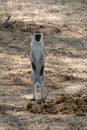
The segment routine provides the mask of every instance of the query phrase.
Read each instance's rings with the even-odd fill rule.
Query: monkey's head
[[[37,42],[39,42],[43,40],[43,34],[41,32],[37,31],[33,33],[32,38],[34,40]]]

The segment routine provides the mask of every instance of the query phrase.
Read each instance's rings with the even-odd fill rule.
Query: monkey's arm
[[[34,62],[31,62],[32,67],[34,71],[36,70],[36,66],[35,66]]]
[[[43,75],[44,69],[44,64],[42,67],[41,65],[40,76]]]
[[[45,55],[44,53],[41,57],[41,61],[40,59],[41,63],[40,74],[40,76],[43,75],[44,69]]]
[[[32,52],[30,53],[30,57],[32,68],[34,71],[36,70],[35,59]]]

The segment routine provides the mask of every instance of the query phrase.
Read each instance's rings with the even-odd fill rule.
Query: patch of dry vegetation
[[[74,96],[66,95],[63,95],[56,97],[53,99],[47,99],[43,101],[38,101],[34,102],[30,101],[27,106],[27,110],[30,112],[36,113],[41,114],[39,113],[48,114],[69,114],[84,115],[87,111],[87,96],[76,95]]]

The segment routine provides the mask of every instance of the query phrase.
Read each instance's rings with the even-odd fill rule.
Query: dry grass
[[[56,97],[53,99],[47,99],[43,101],[29,102],[29,104],[27,106],[27,110],[30,112],[42,114],[42,113],[45,114],[55,114],[53,115],[58,114],[72,114],[85,115],[86,112],[87,114],[87,96],[76,95],[72,96],[68,95],[63,95]]]
[[[14,2],[15,9],[13,7],[11,13],[12,19],[6,26],[0,30],[0,91],[0,129],[3,130],[42,130],[73,130],[82,129],[87,130],[87,70],[86,72],[87,64],[87,30],[86,26],[87,16],[86,18],[87,11],[87,7],[85,3],[80,0],[76,1],[77,0],[71,1],[67,0],[62,2],[58,1],[58,4],[52,1],[45,4],[41,0],[39,8],[38,8],[36,3],[40,2],[26,1],[20,1],[22,2],[11,1],[11,8]],[[45,75],[45,88],[46,100],[42,102],[37,100],[36,102],[31,102],[30,99],[32,98],[31,85],[31,65],[29,59],[29,45],[31,37],[30,36],[31,31],[40,29],[44,34],[44,38],[46,54]],[[37,98],[41,97],[40,96],[39,87],[37,93]],[[31,8],[33,3],[34,7],[35,8]],[[40,14],[39,18],[37,14]],[[40,12],[38,11],[42,11],[41,15]],[[20,7],[22,7],[20,12]],[[16,16],[19,15],[19,17]]]

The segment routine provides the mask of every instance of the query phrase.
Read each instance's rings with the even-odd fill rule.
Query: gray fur
[[[42,66],[44,66],[45,60],[44,46],[43,39],[43,34],[39,32],[35,32],[32,36],[32,38],[30,46],[30,59],[31,63],[33,63],[35,67],[34,68],[32,74],[32,87],[33,95],[33,99],[36,99],[36,91],[37,83],[39,83],[41,91],[41,99],[45,98],[44,97],[44,71],[41,76],[40,73]],[[35,36],[36,35],[39,34],[41,35],[41,37],[40,41],[36,41]]]

